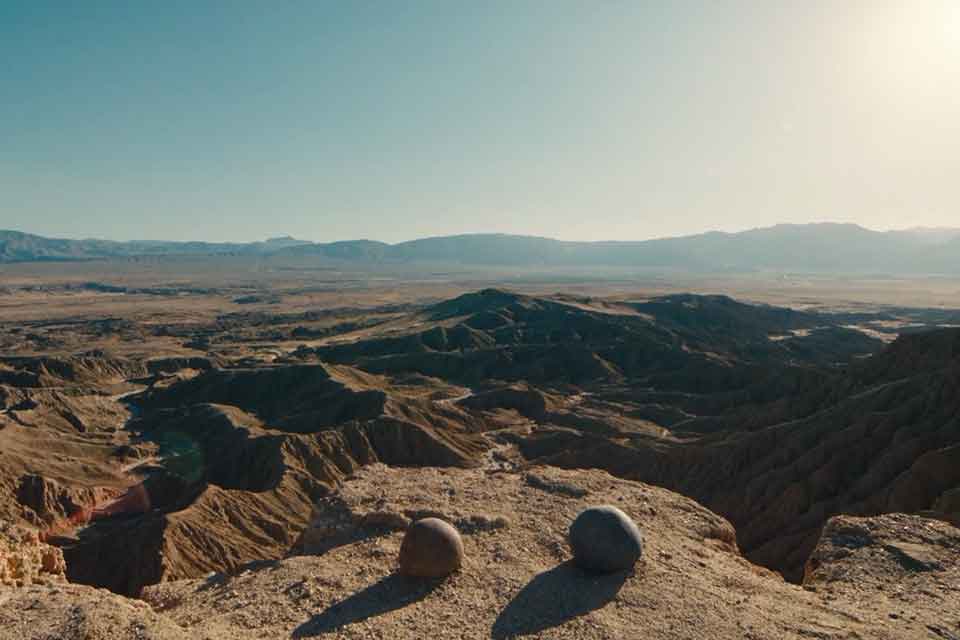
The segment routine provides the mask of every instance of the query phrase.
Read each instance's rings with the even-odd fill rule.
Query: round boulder
[[[457,529],[450,524],[440,519],[431,517],[418,520],[410,525],[403,540],[399,554],[399,568],[401,573],[410,576],[435,578],[444,577],[460,568],[464,554],[463,542]]]
[[[641,556],[643,547],[643,537],[635,522],[618,508],[608,505],[587,508],[580,513],[569,528],[568,537],[575,563],[582,569],[599,572],[614,572],[631,568]]]

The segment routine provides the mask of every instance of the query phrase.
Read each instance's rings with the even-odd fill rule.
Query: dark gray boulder
[[[643,549],[643,537],[639,529],[632,519],[619,509],[608,505],[587,508],[580,513],[569,528],[568,538],[574,557],[574,562],[582,569],[599,572],[612,572],[629,569],[639,560]]]

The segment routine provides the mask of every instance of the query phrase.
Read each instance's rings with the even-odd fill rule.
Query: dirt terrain
[[[960,313],[946,306],[917,307],[797,297],[780,306],[756,302],[787,293],[756,288],[749,303],[722,295],[678,293],[665,284],[642,289],[615,280],[546,282],[527,275],[519,290],[478,286],[485,278],[439,276],[415,282],[400,277],[382,284],[330,272],[330,285],[306,286],[303,271],[208,275],[162,279],[149,267],[125,269],[122,278],[83,279],[97,265],[83,264],[76,278],[52,281],[43,274],[8,278],[0,305],[0,521],[26,529],[63,556],[70,585],[53,586],[66,602],[96,602],[135,625],[142,605],[78,587],[81,583],[152,601],[164,615],[149,615],[155,636],[199,632],[196,620],[210,620],[210,637],[242,632],[211,612],[220,606],[183,581],[254,566],[249,589],[286,590],[304,572],[318,572],[337,586],[303,607],[320,608],[361,588],[372,575],[385,576],[398,534],[330,543],[316,523],[343,510],[331,503],[374,490],[365,477],[383,485],[375,502],[387,504],[422,479],[450,478],[460,512],[451,516],[479,542],[513,525],[516,556],[532,550],[533,522],[518,526],[523,511],[539,512],[533,489],[577,499],[551,503],[552,559],[565,560],[561,522],[584,495],[574,479],[641,486],[720,522],[731,559],[711,569],[734,577],[738,567],[757,578],[770,599],[751,619],[756,630],[731,626],[719,587],[695,583],[615,614],[608,606],[521,632],[576,637],[626,637],[625,626],[645,608],[662,616],[687,588],[713,594],[716,611],[691,618],[680,611],[650,637],[682,637],[720,628],[731,637],[917,637],[891,623],[880,610],[843,622],[844,607],[819,619],[810,594],[823,579],[853,599],[858,592],[845,573],[893,575],[881,556],[855,553],[861,566],[845,569],[849,549],[889,547],[878,540],[905,532],[871,534],[848,549],[831,532],[840,518],[859,517],[886,532],[906,512],[907,543],[923,557],[955,548],[949,524],[960,524],[960,395]],[[515,579],[491,600],[475,595],[476,637],[510,637],[513,622],[497,622],[509,591],[550,567],[540,558],[511,568]],[[375,638],[392,608],[367,626],[320,623],[315,630]],[[295,609],[251,638],[295,633],[306,610]],[[957,628],[935,624],[933,600],[910,603],[909,614],[953,638]],[[927,585],[928,572],[917,571],[917,588],[950,598],[952,577]],[[88,612],[75,637],[94,637],[109,625]],[[481,564],[469,564],[460,581],[498,558],[494,549],[479,545]],[[650,522],[668,538],[686,534],[681,522]],[[369,597],[406,597],[392,578]],[[338,558],[357,564],[357,575],[330,574]],[[778,597],[797,601],[796,616],[772,606]],[[462,597],[445,585],[417,597]],[[380,525],[404,521],[402,503]],[[530,464],[570,469],[532,474]],[[678,568],[678,586],[696,577]],[[320,557],[282,559],[294,552]],[[953,563],[936,560],[948,575]]]
[[[738,550],[732,525],[694,502],[661,488],[617,479],[599,471],[565,471],[542,467],[516,469],[493,463],[477,470],[396,469],[368,464],[318,503],[310,525],[291,556],[193,580],[168,582],[146,589],[141,600],[130,600],[91,588],[55,582],[14,591],[0,591],[0,638],[310,638],[314,637],[391,638],[689,638],[705,635],[718,638],[951,638],[960,633],[959,530],[943,523],[914,516],[832,519],[815,553],[802,588],[744,560]],[[639,522],[645,541],[643,557],[633,571],[604,575],[588,575],[573,567],[563,536],[577,510],[595,503],[615,503]],[[445,580],[406,579],[394,572],[404,524],[427,513],[454,522],[465,536],[466,560],[462,570]]]

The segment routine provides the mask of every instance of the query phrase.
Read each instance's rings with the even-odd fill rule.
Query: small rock
[[[570,526],[568,536],[575,563],[584,570],[604,572],[613,572],[631,568],[641,556],[643,547],[643,537],[636,524],[623,512],[614,506],[606,505],[587,508],[581,512]]]
[[[525,477],[526,483],[530,486],[547,492],[574,498],[581,498],[587,495],[588,491],[574,484],[553,479],[532,473],[528,473]]]
[[[381,511],[376,511],[368,513],[361,518],[362,525],[373,527],[381,527],[391,529],[403,529],[409,526],[410,520],[400,513],[385,510]]]
[[[400,572],[409,576],[438,578],[447,576],[461,567],[464,554],[463,542],[459,533],[452,525],[438,518],[429,517],[414,522],[408,529],[402,543],[399,555],[399,564]]]

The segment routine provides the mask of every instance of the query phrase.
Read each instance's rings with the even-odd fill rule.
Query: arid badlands
[[[121,259],[2,265],[0,306],[0,638],[13,640],[338,638],[881,639],[960,640],[960,310],[954,284],[864,281],[543,276],[434,270],[414,274],[265,266],[253,260],[186,261]],[[643,544],[618,550],[629,559],[619,570],[587,570],[571,545],[571,526],[585,509],[613,506],[637,526]],[[401,567],[433,562],[438,545],[400,551],[409,530],[430,517],[455,527],[460,547],[444,547],[445,576],[429,577]],[[589,533],[584,552],[603,551],[604,535]]]

